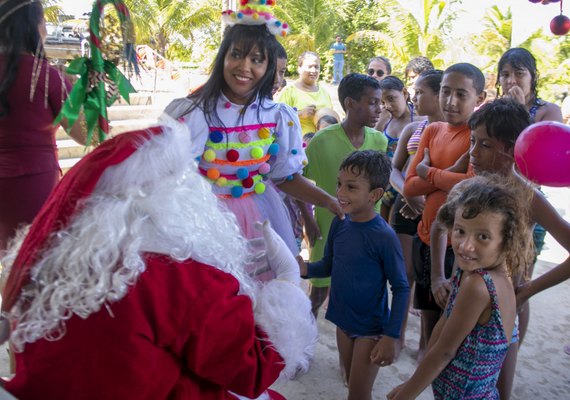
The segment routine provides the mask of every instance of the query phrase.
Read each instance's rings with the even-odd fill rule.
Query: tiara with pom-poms
[[[276,36],[286,36],[288,32],[289,28],[288,24],[279,20],[271,13],[272,7],[276,5],[276,0],[239,0],[238,11],[228,10],[222,12],[222,18],[225,23],[231,26],[236,24],[253,25],[261,25],[266,24],[269,31]]]

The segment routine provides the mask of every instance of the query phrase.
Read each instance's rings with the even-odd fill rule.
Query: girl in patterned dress
[[[215,60],[211,75],[203,86],[185,98],[175,100],[164,110],[168,115],[182,121],[190,130],[195,148],[200,149],[199,170],[212,184],[213,191],[236,216],[244,236],[249,239],[262,236],[255,226],[256,221],[270,220],[272,226],[284,240],[294,255],[299,253],[287,211],[281,198],[274,186],[300,200],[327,208],[339,216],[344,216],[336,199],[316,187],[300,174],[306,162],[297,114],[291,107],[271,100],[276,71],[276,60],[277,40],[265,25],[236,24],[227,29]],[[266,280],[272,278],[255,271],[259,279]]]
[[[447,202],[438,213],[438,220],[450,228],[452,246],[456,256],[457,268],[452,283],[452,290],[444,313],[434,329],[426,355],[411,378],[388,394],[389,400],[415,399],[431,382],[435,399],[500,399],[496,384],[511,339],[516,315],[516,302],[511,275],[528,266],[532,260],[532,250],[528,208],[524,204],[527,187],[513,183],[509,185],[491,176],[480,176],[460,182],[450,193]]]

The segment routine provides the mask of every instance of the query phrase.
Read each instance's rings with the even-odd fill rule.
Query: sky
[[[459,36],[475,32],[479,30],[480,20],[483,16],[485,10],[493,5],[498,5],[503,12],[510,5],[513,13],[513,45],[516,45],[523,41],[532,32],[542,27],[548,32],[550,20],[560,13],[559,3],[553,3],[548,5],[534,4],[526,0],[463,0],[463,6],[464,12],[458,20],[454,27],[455,33]],[[94,1],[86,0],[61,0],[60,2],[63,8],[66,13],[79,16],[84,12],[90,11]],[[401,0],[403,5],[408,3],[412,9],[414,5],[422,3],[416,0]],[[570,13],[570,6],[566,5],[564,10],[566,14]]]

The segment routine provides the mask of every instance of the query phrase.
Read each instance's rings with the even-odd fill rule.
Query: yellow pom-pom
[[[216,168],[212,168],[207,171],[207,177],[212,180],[215,180],[219,178],[220,176],[220,171]]]
[[[289,121],[288,124],[288,126],[294,126],[294,122],[293,121]]]
[[[207,162],[211,162],[215,160],[216,158],[216,154],[214,150],[210,149],[208,149],[203,153],[203,157]]]
[[[264,153],[262,148],[258,147],[254,147],[253,149],[252,147],[250,154],[253,159],[259,159],[263,157]]]
[[[266,185],[264,183],[260,182],[259,182],[255,185],[254,189],[257,194],[262,194],[264,193],[266,189]]]
[[[306,166],[307,164],[308,166],[308,161],[307,160],[303,160],[302,163],[302,165]]]
[[[227,185],[227,178],[223,177],[219,177],[216,181],[216,185],[222,187]]]
[[[258,131],[258,135],[260,139],[266,139],[270,137],[271,133],[269,129],[264,127],[265,128],[260,128]]]
[[[259,15],[258,13],[254,13],[252,16],[253,20],[257,20],[259,19]]]

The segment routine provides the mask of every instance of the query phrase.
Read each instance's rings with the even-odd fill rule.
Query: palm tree
[[[290,25],[290,32],[284,39],[284,44],[289,56],[289,60],[296,60],[298,55],[305,51],[316,51],[321,57],[328,53],[328,49],[336,34],[343,34],[337,30],[341,19],[339,14],[343,8],[345,2],[341,0],[282,0],[277,3],[275,12],[278,17]]]
[[[420,55],[428,56],[435,65],[440,67],[444,64],[445,38],[449,36],[452,22],[456,19],[458,12],[454,5],[460,4],[460,0],[416,0],[415,8],[412,8],[409,1],[385,0],[380,5],[381,10],[377,20],[383,27],[382,31],[374,30],[359,31],[350,36],[350,40],[366,37],[379,41],[387,48],[389,58],[394,61],[394,65],[404,66],[411,58]],[[411,10],[420,10],[416,14]]]
[[[42,6],[43,4],[45,18],[47,22],[58,23],[59,21],[58,17],[62,14],[62,10],[58,3],[58,0],[42,0]]]
[[[129,8],[137,36],[137,43],[150,44],[160,54],[166,57],[169,44],[178,37],[193,39],[196,31],[201,28],[214,24],[219,24],[221,9],[221,0],[188,0],[184,1],[174,0],[125,0],[125,4]]]

